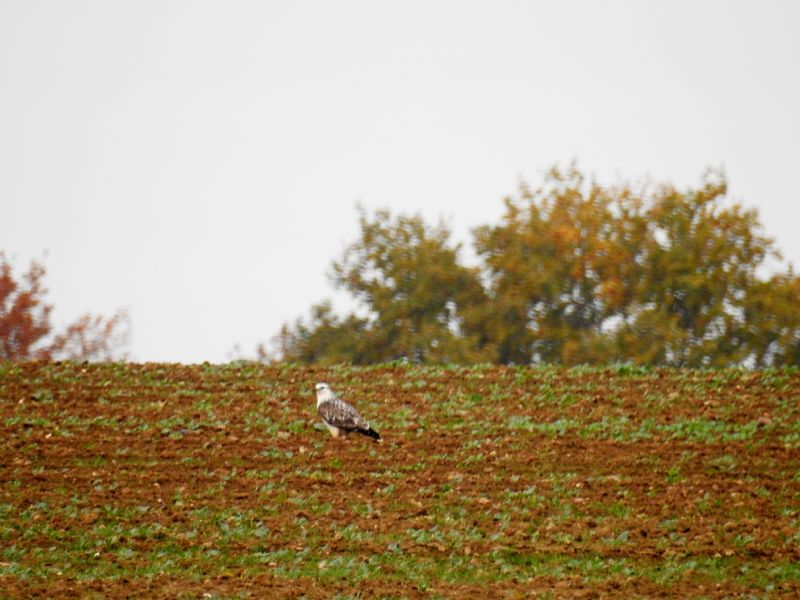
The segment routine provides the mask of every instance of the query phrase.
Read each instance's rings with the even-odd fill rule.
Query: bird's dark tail
[[[371,428],[364,430],[358,430],[358,432],[368,437],[372,438],[375,442],[380,443],[382,442],[382,439],[378,432]]]

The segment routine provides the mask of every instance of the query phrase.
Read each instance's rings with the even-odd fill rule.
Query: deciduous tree
[[[125,311],[120,311],[109,318],[88,314],[82,316],[60,333],[54,332],[50,320],[53,307],[45,301],[47,291],[43,284],[46,273],[45,265],[33,260],[27,271],[19,278],[15,276],[13,266],[4,253],[0,252],[0,360],[48,360],[63,359],[86,360],[110,360],[124,357],[122,350],[127,342],[129,320]]]
[[[568,364],[621,362],[689,367],[800,364],[800,281],[790,269],[765,279],[763,273],[768,258],[779,258],[773,241],[764,235],[756,212],[728,198],[725,174],[709,170],[697,187],[622,183],[608,187],[587,179],[574,165],[565,170],[551,169],[540,189],[521,184],[518,195],[506,199],[500,223],[478,227],[473,234],[480,267],[465,267],[445,225],[429,226],[418,216],[393,216],[385,209],[371,216],[359,211],[360,236],[332,266],[333,284],[351,293],[362,304],[363,316],[336,317],[328,303],[314,306],[311,320],[284,327],[277,339],[282,357],[305,362],[378,362],[400,358],[429,362],[559,363]]]
[[[634,284],[640,273],[638,256],[646,229],[641,213],[641,202],[630,194],[630,189],[610,190],[589,182],[574,166],[565,171],[553,169],[546,175],[545,186],[534,190],[523,184],[518,197],[505,199],[505,212],[499,225],[479,227],[474,233],[476,249],[486,268],[491,316],[487,323],[487,335],[494,345],[496,362],[523,364],[538,362],[570,364],[614,360],[614,350],[608,330],[629,309],[636,292]]]
[[[315,305],[309,325],[300,320],[293,327],[285,326],[277,338],[280,355],[285,359],[313,362],[347,361],[358,364],[403,359],[414,361],[467,363],[482,360],[482,333],[471,311],[486,300],[476,269],[465,268],[458,260],[459,247],[450,243],[450,232],[444,224],[429,227],[420,216],[392,216],[389,211],[381,210],[372,215],[359,208],[360,238],[346,248],[341,258],[333,263],[331,277],[335,285],[350,292],[361,305],[363,317],[353,315],[340,319],[333,315],[329,304]]]

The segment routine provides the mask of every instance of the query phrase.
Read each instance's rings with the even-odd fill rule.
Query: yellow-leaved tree
[[[538,189],[522,183],[518,195],[504,199],[504,212],[498,224],[477,227],[472,236],[480,265],[465,267],[445,225],[429,226],[418,216],[393,216],[386,210],[370,215],[360,212],[361,235],[332,266],[333,282],[361,302],[363,315],[336,316],[327,302],[313,307],[311,320],[284,326],[278,338],[279,358],[298,361],[371,363],[403,358],[423,362],[493,362],[503,364],[553,363],[570,365],[621,362],[636,364],[699,367],[745,365],[757,367],[800,363],[800,282],[790,267],[769,277],[763,273],[768,258],[780,258],[772,240],[764,235],[756,212],[728,198],[725,175],[709,170],[697,186],[681,190],[672,185],[622,183],[608,187],[588,179],[574,165],[564,170],[551,169]]]

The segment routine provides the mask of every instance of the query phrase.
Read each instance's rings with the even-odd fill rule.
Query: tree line
[[[573,166],[549,171],[538,189],[522,183],[514,196],[506,198],[500,223],[479,226],[471,232],[478,265],[466,265],[446,223],[429,224],[420,216],[359,209],[360,234],[331,265],[332,284],[354,296],[360,309],[341,316],[335,312],[329,300],[312,306],[309,316],[284,325],[274,340],[276,361],[369,364],[403,359],[423,363],[574,364],[622,363],[687,367],[800,365],[800,279],[783,262],[773,240],[765,235],[756,211],[728,198],[725,174],[709,170],[697,185],[684,190],[666,183],[600,185]],[[781,268],[769,274],[766,269],[775,263]]]

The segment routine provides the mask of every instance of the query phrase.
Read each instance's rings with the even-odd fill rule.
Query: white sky
[[[357,234],[355,203],[449,219],[458,240],[468,243],[469,228],[500,219],[503,195],[514,193],[520,176],[535,185],[546,168],[577,159],[581,168],[606,182],[644,177],[694,185],[707,166],[725,166],[734,198],[759,209],[764,225],[793,264],[800,266],[796,177],[800,169],[800,1],[607,2],[413,1],[314,2],[26,1],[0,1],[0,249],[15,259],[18,271],[47,250],[48,285],[56,324],[63,325],[87,311],[108,314],[127,306],[133,321],[132,358],[139,361],[223,362],[237,342],[246,354],[319,300],[335,296],[326,276],[330,263]]]

